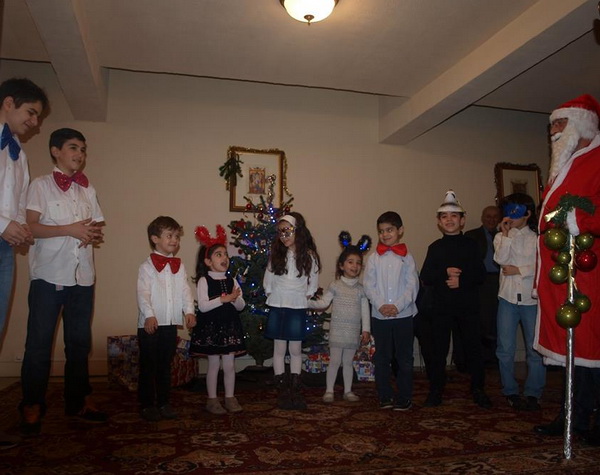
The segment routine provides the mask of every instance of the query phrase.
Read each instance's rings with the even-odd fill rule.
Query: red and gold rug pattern
[[[88,424],[66,418],[62,410],[62,384],[51,383],[48,393],[49,408],[39,436],[26,439],[18,447],[0,452],[0,474],[106,475],[111,474],[315,474],[513,474],[599,474],[600,450],[574,438],[572,460],[564,461],[562,439],[542,437],[532,431],[534,425],[551,420],[558,411],[559,389],[547,389],[542,413],[516,412],[507,405],[492,377],[487,389],[495,406],[492,410],[479,409],[467,395],[468,379],[454,372],[446,390],[443,405],[436,408],[421,407],[428,386],[422,374],[415,373],[415,407],[405,412],[379,409],[373,382],[354,385],[362,401],[355,403],[343,402],[338,392],[335,403],[328,405],[321,402],[323,388],[306,388],[308,410],[304,412],[277,410],[275,391],[267,385],[239,391],[238,398],[244,409],[241,413],[216,416],[204,412],[205,395],[180,389],[172,391],[172,404],[180,414],[179,420],[150,423],[140,420],[135,393],[103,383],[94,384],[95,401],[111,415],[108,424]],[[17,406],[21,388],[15,384],[0,392],[0,428],[16,431],[18,426]]]

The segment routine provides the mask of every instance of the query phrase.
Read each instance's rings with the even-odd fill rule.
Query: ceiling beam
[[[107,110],[107,70],[100,67],[89,37],[89,30],[80,0],[26,0],[28,8],[46,48],[59,83],[75,119],[93,121],[105,121]]]
[[[471,53],[408,99],[381,97],[379,101],[379,139],[381,143],[404,145],[421,135],[480,99],[592,29],[597,10],[597,0],[544,0],[538,2]]]

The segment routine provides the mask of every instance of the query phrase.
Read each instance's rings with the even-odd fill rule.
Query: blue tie
[[[13,136],[7,123],[4,125],[0,139],[0,150],[4,150],[8,146],[9,150],[8,150],[10,158],[15,161],[18,160],[21,149],[20,145],[18,143]]]

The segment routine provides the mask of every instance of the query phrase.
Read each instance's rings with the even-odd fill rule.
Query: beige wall
[[[324,263],[321,286],[329,284],[339,249],[336,238],[340,230],[348,229],[355,239],[364,232],[376,238],[375,221],[380,213],[391,208],[401,213],[405,223],[405,240],[420,267],[429,243],[439,236],[435,223],[435,212],[448,188],[453,188],[468,212],[467,228],[478,226],[480,210],[494,201],[495,191],[493,169],[495,162],[538,163],[544,171],[547,167],[546,116],[482,108],[469,108],[406,146],[380,145],[377,140],[378,102],[375,96],[320,90],[165,75],[115,71],[110,72],[108,116],[106,123],[74,122],[50,66],[42,64],[2,61],[0,77],[27,76],[48,90],[53,109],[39,133],[25,144],[32,177],[50,172],[52,166],[47,150],[48,136],[54,129],[67,126],[81,130],[87,138],[89,154],[86,171],[97,190],[106,219],[105,244],[96,252],[97,290],[93,328],[94,346],[90,361],[93,373],[105,372],[106,336],[135,333],[137,316],[135,293],[137,268],[149,251],[144,228],[156,215],[169,214],[186,228],[180,255],[191,274],[197,247],[192,230],[201,223],[213,230],[216,223],[227,224],[242,214],[228,212],[229,195],[218,173],[230,145],[258,148],[279,148],[286,152],[289,163],[288,185],[295,198],[294,210],[304,214],[318,245]],[[28,276],[26,256],[18,256],[17,282],[12,309],[0,356],[0,376],[18,375],[26,333]],[[54,356],[57,373],[64,359],[60,326]]]

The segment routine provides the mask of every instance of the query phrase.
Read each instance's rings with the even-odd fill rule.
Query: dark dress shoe
[[[551,423],[543,425],[538,425],[534,426],[534,431],[539,434],[547,436],[562,436],[564,433],[564,419],[561,417],[556,417]]]

